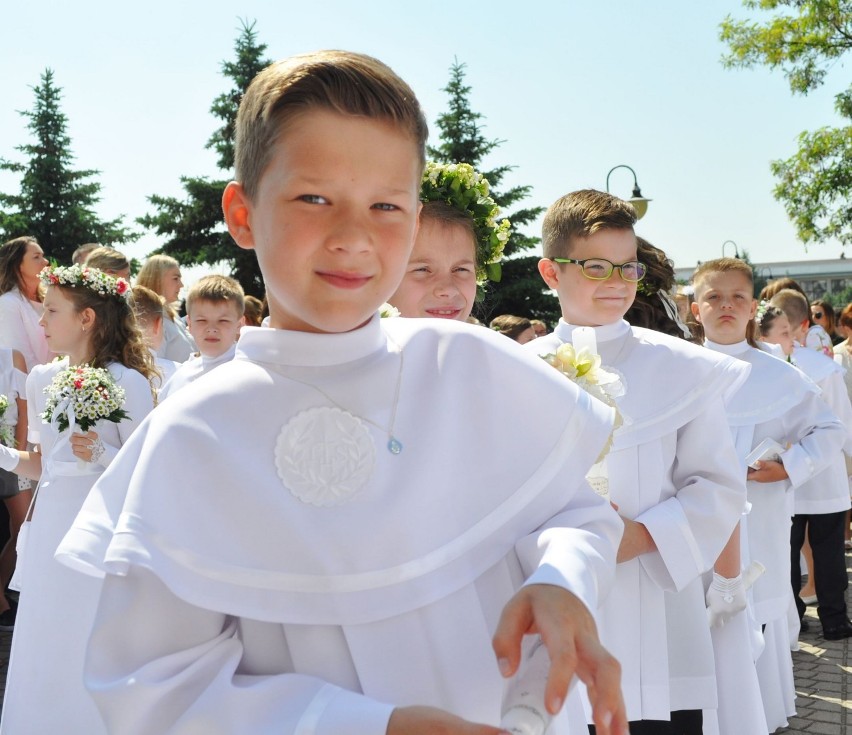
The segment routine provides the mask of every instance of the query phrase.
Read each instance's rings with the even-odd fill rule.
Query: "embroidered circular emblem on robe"
[[[335,407],[318,407],[301,412],[290,419],[280,432],[275,447],[275,461],[278,474],[287,489],[300,501],[317,506],[331,506],[345,502],[362,489],[372,475],[375,463],[375,445],[372,437],[361,420],[347,412]]]

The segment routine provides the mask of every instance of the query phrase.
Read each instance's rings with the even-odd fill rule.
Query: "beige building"
[[[782,277],[791,277],[800,284],[811,300],[822,298],[827,293],[837,294],[852,286],[852,259],[841,258],[834,259],[809,260],[801,261],[784,261],[760,263],[753,263],[756,276],[770,281]],[[675,267],[676,280],[689,282],[696,266],[690,267]]]

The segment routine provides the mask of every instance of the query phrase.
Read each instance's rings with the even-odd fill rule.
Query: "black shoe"
[[[852,637],[852,625],[848,620],[839,625],[828,627],[823,626],[823,637],[827,640],[840,640]]]
[[[800,633],[805,633],[809,632],[810,628],[810,623],[806,620],[802,619],[800,622]]]
[[[13,606],[0,614],[0,631],[6,632],[10,632],[14,630],[17,608]]]

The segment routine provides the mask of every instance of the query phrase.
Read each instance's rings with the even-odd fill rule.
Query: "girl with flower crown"
[[[421,202],[420,226],[403,280],[389,301],[403,317],[436,318],[467,321],[484,284],[490,278],[499,280],[501,258],[512,227],[507,219],[498,221],[499,208],[490,196],[488,181],[466,163],[443,164],[427,162],[421,186]]]
[[[766,568],[751,588],[753,617],[763,633],[762,648],[755,661],[763,718],[748,720],[755,697],[749,695],[744,669],[717,664],[716,676],[720,695],[720,735],[762,734],[787,725],[787,718],[795,714],[795,691],[786,616],[791,605],[790,535],[794,493],[829,466],[844,442],[846,432],[841,423],[819,397],[819,389],[792,366],[761,348],[755,337],[757,304],[753,298],[753,275],[750,266],[738,259],[725,258],[703,263],[693,275],[696,299],[691,308],[705,334],[705,346],[751,364],[751,372],[729,404],[728,419],[747,484],[747,498],[752,510],[743,519],[743,542],[748,558]],[[724,625],[714,627],[714,648],[719,651],[750,647],[746,622],[733,606]],[[725,575],[727,595],[733,604],[739,598],[741,610],[745,602],[745,587],[737,569]],[[825,638],[844,633],[845,608],[839,621],[823,620]],[[778,445],[771,454],[748,459],[768,439]],[[730,661],[729,657],[717,656],[717,661]]]
[[[95,269],[77,265],[44,269],[39,277],[46,288],[41,323],[50,349],[65,358],[33,368],[26,385],[30,440],[41,447],[37,453],[0,447],[0,466],[39,480],[27,537],[19,563],[21,593],[7,679],[0,732],[12,735],[25,732],[65,732],[94,734],[105,732],[104,725],[82,682],[84,651],[100,590],[101,580],[70,569],[54,559],[55,550],[77,515],[91,487],[139,423],[153,407],[151,379],[154,375],[153,359],[139,332],[129,300],[129,284]],[[68,403],[57,405],[59,384],[82,386],[91,369],[105,369],[108,388],[102,386],[98,396],[106,406],[124,396],[123,404],[112,406],[119,421],[99,419],[89,431],[78,431]],[[83,414],[79,403],[71,403],[79,412],[75,422],[86,426],[86,417],[99,414],[91,407]]]

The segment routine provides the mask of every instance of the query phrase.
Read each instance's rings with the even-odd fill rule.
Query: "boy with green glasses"
[[[594,472],[596,488],[609,496],[624,521],[624,535],[618,552],[616,582],[597,612],[601,640],[622,664],[622,683],[631,733],[702,733],[702,711],[716,708],[714,665],[702,576],[712,568],[745,507],[745,483],[726,422],[725,400],[748,375],[748,365],[664,334],[631,326],[622,318],[632,304],[645,269],[638,260],[633,206],[608,194],[588,189],[565,195],[549,208],[543,224],[543,257],[538,266],[543,279],[558,295],[563,316],[553,333],[528,344],[540,355],[554,354],[561,344],[574,343],[575,329],[591,326],[603,369],[618,374],[624,393],[614,399],[623,420],[608,455]],[[710,594],[711,607],[720,603]],[[739,568],[724,576],[737,577]]]

